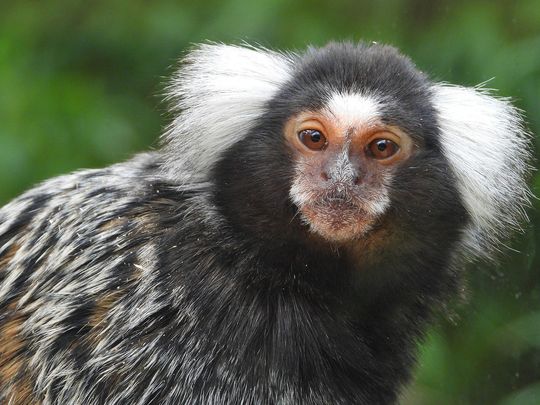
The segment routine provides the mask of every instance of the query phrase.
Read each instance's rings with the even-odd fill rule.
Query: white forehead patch
[[[369,124],[380,119],[381,102],[372,96],[358,93],[349,93],[335,92],[331,97],[325,109],[342,125],[350,127]]]

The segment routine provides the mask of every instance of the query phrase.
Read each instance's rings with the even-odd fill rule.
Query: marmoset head
[[[524,178],[528,169],[529,141],[518,113],[506,100],[496,98],[483,89],[458,87],[434,82],[416,68],[408,58],[389,46],[341,43],[299,53],[280,53],[248,47],[204,45],[190,53],[172,86],[171,95],[181,113],[168,130],[170,175],[182,181],[195,180],[183,177],[185,172],[196,173],[196,180],[213,182],[216,190],[216,202],[233,226],[273,242],[299,238],[315,238],[334,246],[351,245],[386,247],[412,246],[421,238],[423,247],[461,244],[464,253],[488,257],[504,237],[518,225],[529,194]]]

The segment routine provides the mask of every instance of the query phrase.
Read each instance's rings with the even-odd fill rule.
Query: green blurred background
[[[82,2],[72,0],[7,2],[0,0],[0,204],[5,202],[40,180],[83,167],[100,167],[127,158],[135,152],[156,146],[156,139],[168,119],[160,95],[178,57],[193,43],[208,40],[234,42],[245,40],[274,48],[302,48],[309,44],[321,45],[332,39],[360,39],[395,44],[414,59],[419,67],[437,79],[467,85],[474,85],[491,79],[489,87],[500,89],[499,94],[512,97],[525,112],[531,131],[540,135],[540,0],[466,1],[395,0],[373,1],[244,0],[166,1],[118,0]],[[540,404],[540,260],[536,253],[539,247],[540,215],[531,208],[531,223],[513,245],[517,252],[509,252],[498,266],[478,266],[470,271],[468,304],[456,307],[454,316],[444,317],[423,346],[415,381],[402,400],[406,404]],[[536,194],[540,196],[540,178],[537,174],[533,181]]]

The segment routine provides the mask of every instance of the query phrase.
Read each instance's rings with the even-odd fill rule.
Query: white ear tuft
[[[183,65],[169,87],[169,98],[173,103],[173,110],[180,113],[169,127],[164,135],[165,140],[175,153],[169,153],[168,171],[174,178],[187,180],[195,178],[199,180],[204,179],[210,169],[222,153],[246,134],[263,112],[266,104],[291,76],[293,60],[294,56],[248,46],[233,46],[218,44],[204,44],[189,53],[183,60]]]
[[[510,234],[518,228],[522,220],[526,218],[525,209],[530,202],[530,192],[526,184],[531,156],[530,136],[524,128],[520,112],[505,99],[497,98],[484,89],[437,84],[433,89],[434,93],[433,100],[438,113],[443,151],[455,173],[462,198],[471,218],[471,223],[465,234],[464,243],[468,253],[478,257],[488,258]]]

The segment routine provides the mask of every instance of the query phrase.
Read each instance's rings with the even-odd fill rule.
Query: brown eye
[[[371,156],[375,158],[380,160],[388,158],[394,155],[399,150],[399,146],[394,142],[388,139],[374,139],[368,146],[368,150]]]
[[[307,129],[299,132],[298,136],[300,140],[304,145],[310,149],[315,150],[321,150],[327,145],[327,141],[324,135],[318,130]]]

